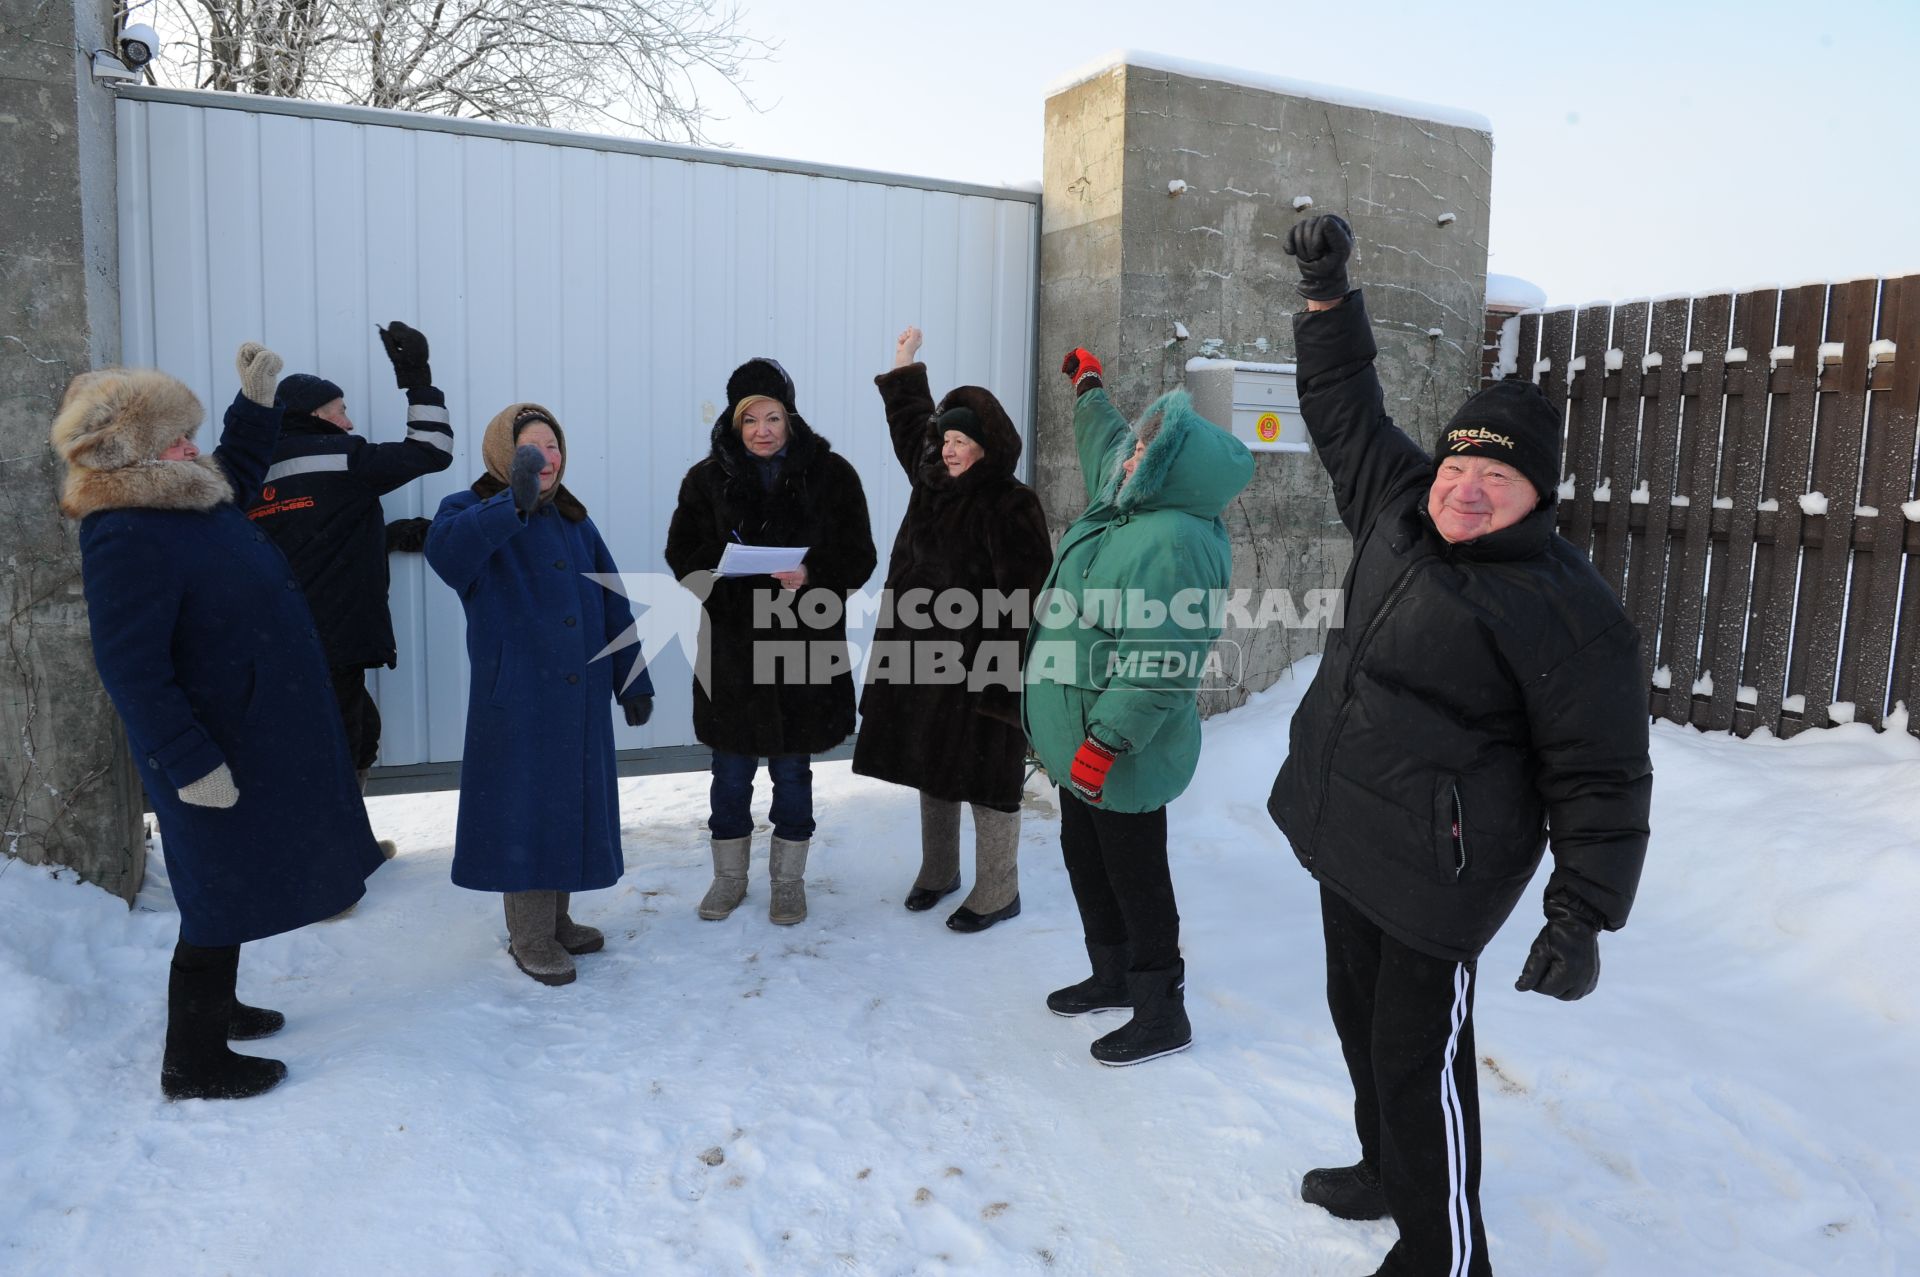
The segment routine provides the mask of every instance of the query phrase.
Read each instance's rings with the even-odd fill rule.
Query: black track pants
[[[1413,950],[1382,931],[1344,899],[1323,887],[1321,892],[1329,1007],[1355,1091],[1355,1123],[1363,1158],[1379,1166],[1388,1204],[1401,1236],[1378,1273],[1392,1277],[1491,1277],[1479,1200],[1481,1156],[1472,1013],[1476,964],[1439,959]]]

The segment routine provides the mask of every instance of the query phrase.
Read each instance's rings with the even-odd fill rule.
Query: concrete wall
[[[1388,409],[1403,427],[1426,444],[1480,379],[1492,143],[1485,128],[1440,111],[1451,123],[1238,83],[1190,68],[1174,71],[1118,65],[1055,94],[1047,101],[1041,255],[1036,483],[1057,534],[1087,503],[1071,441],[1071,395],[1057,363],[1076,344],[1101,356],[1114,402],[1131,414],[1183,380],[1186,359],[1199,356],[1267,362],[1291,361],[1296,268],[1280,247],[1289,226],[1314,212],[1339,212],[1354,225],[1359,245],[1351,276],[1364,290],[1377,330]],[[1324,471],[1312,454],[1260,453],[1255,480],[1224,516],[1234,541],[1234,587],[1289,590],[1297,603],[1309,589],[1336,588],[1350,559],[1351,545],[1336,519]],[[1246,656],[1242,687],[1202,700],[1208,711],[1229,707],[1270,684],[1297,658],[1322,650],[1326,630],[1271,627],[1229,633]],[[1294,199],[1311,197],[1313,208],[1296,212]]]
[[[86,0],[74,4],[0,0],[0,135],[7,160],[0,174],[0,470],[0,850],[31,863],[65,864],[129,901],[139,888],[145,857],[140,794],[121,726],[95,675],[73,526],[59,516],[56,505],[60,468],[48,448],[48,430],[61,395],[72,375],[119,358],[112,95],[93,83],[84,52],[112,43],[113,5]]]

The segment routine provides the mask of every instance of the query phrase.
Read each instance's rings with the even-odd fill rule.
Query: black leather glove
[[[638,695],[625,699],[621,703],[627,725],[631,727],[638,727],[646,724],[652,715],[654,699],[651,695]]]
[[[397,386],[403,391],[432,386],[428,341],[423,333],[399,321],[393,321],[386,326],[378,328],[379,335],[394,370]]]
[[[1604,919],[1577,898],[1564,892],[1548,897],[1543,908],[1548,920],[1533,943],[1515,987],[1520,991],[1536,991],[1568,1002],[1587,996],[1597,985],[1600,968],[1598,934]]]
[[[386,553],[418,553],[423,552],[432,520],[423,517],[390,521],[385,526]]]
[[[1286,253],[1295,257],[1301,277],[1296,287],[1300,295],[1310,300],[1333,302],[1341,300],[1351,291],[1346,266],[1353,249],[1354,238],[1350,225],[1337,214],[1319,214],[1297,223],[1288,230],[1283,246]]]
[[[519,446],[515,451],[510,474],[509,485],[514,505],[523,514],[530,514],[538,503],[540,492],[540,474],[547,464],[545,453],[538,447],[529,444]]]

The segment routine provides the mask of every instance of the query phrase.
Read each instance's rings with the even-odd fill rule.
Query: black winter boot
[[[1191,1026],[1184,1009],[1184,961],[1177,961],[1172,967],[1146,971],[1128,971],[1127,984],[1134,1015],[1126,1025],[1094,1041],[1089,1049],[1095,1060],[1110,1067],[1132,1065],[1184,1050],[1192,1044]]]
[[[226,1044],[235,1009],[234,991],[239,946],[203,948],[182,943],[176,949],[169,978],[169,1012],[162,1072],[162,1089],[169,1099],[238,1099],[261,1094],[275,1087],[287,1074],[282,1061],[236,1054]]]
[[[1096,1011],[1130,1009],[1132,1005],[1127,989],[1126,977],[1130,959],[1128,945],[1105,945],[1087,941],[1086,946],[1093,972],[1090,978],[1052,992],[1046,996],[1046,1006],[1056,1015],[1072,1017]]]
[[[249,1006],[236,1000],[229,1018],[227,1040],[253,1040],[270,1036],[280,1031],[286,1024],[285,1016],[278,1011]]]
[[[1301,1200],[1321,1207],[1338,1218],[1359,1221],[1385,1219],[1389,1212],[1378,1168],[1365,1160],[1351,1166],[1336,1168],[1317,1168],[1306,1173],[1301,1184]]]

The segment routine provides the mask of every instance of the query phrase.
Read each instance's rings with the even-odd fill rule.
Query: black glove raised
[[[1603,921],[1587,904],[1565,892],[1548,897],[1543,908],[1548,920],[1533,943],[1515,987],[1520,991],[1535,991],[1569,1002],[1588,996],[1597,985],[1600,968],[1598,933]]]
[[[428,532],[432,523],[430,518],[418,517],[391,521],[385,525],[385,543],[387,553],[418,553],[423,552]]]
[[[654,697],[650,695],[636,695],[621,701],[627,725],[631,727],[638,727],[646,724],[652,715],[654,702]]]
[[[1331,302],[1342,300],[1351,290],[1345,266],[1353,250],[1354,237],[1350,225],[1337,214],[1319,214],[1297,223],[1288,231],[1283,246],[1286,253],[1295,257],[1301,277],[1296,287],[1300,295],[1310,300]]]
[[[540,492],[540,474],[547,464],[545,453],[538,447],[528,444],[519,446],[515,451],[509,479],[509,485],[514,505],[523,514],[530,514],[538,503]]]
[[[393,321],[386,326],[378,328],[379,335],[394,370],[397,385],[402,391],[432,386],[428,341],[423,333],[399,321]]]

